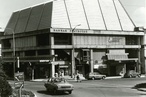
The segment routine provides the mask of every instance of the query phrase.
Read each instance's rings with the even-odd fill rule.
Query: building
[[[1,56],[1,47],[2,49],[1,44],[1,40],[0,43],[0,58]],[[0,31],[0,39],[3,35],[3,32]]]
[[[143,63],[142,68],[143,68],[145,72],[144,72],[146,75],[146,28],[143,28],[144,32],[144,35],[142,48],[142,56],[145,56],[141,58],[143,58],[142,61],[142,65]]]
[[[2,47],[1,44],[1,40],[0,42],[0,66],[2,63],[2,58],[1,54],[2,50],[1,52]],[[1,30],[0,33],[0,39],[3,35],[3,32]]]
[[[25,73],[26,78],[43,78],[47,77],[52,76],[57,72],[61,72],[65,75],[69,75],[71,76],[78,71],[84,75],[90,72],[98,71],[103,73],[109,76],[119,75],[121,72],[124,73],[128,70],[132,69],[138,72],[143,72],[141,61],[142,58],[141,53],[141,46],[144,33],[143,31],[139,31],[129,16],[119,0],[56,0],[45,3],[37,5],[14,12],[11,17],[9,21],[5,30],[5,34],[2,40],[2,56],[5,63],[4,67],[6,72],[9,76],[13,76],[13,68],[15,72],[19,71]],[[17,64],[16,67],[13,63]],[[12,57],[15,56],[15,58]]]

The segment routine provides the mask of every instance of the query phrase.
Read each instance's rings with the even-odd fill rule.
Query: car
[[[89,73],[86,75],[86,79],[93,79],[91,80],[100,79],[105,79],[106,77],[106,75],[101,74],[98,72],[92,72],[94,73]]]
[[[128,70],[124,75],[123,77],[126,78],[130,78],[141,77],[141,74],[137,72],[134,70]]]
[[[53,94],[57,94],[59,92],[69,92],[67,93],[71,94],[74,88],[73,85],[68,82],[67,81],[65,78],[57,77],[52,77],[48,79],[47,82],[46,81],[44,85],[46,88],[46,90]]]

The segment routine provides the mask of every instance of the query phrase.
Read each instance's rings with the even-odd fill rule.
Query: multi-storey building
[[[64,73],[64,75],[73,75],[77,70],[84,75],[90,72],[98,71],[110,76],[117,75],[130,69],[135,70],[139,72],[143,71],[141,61],[141,48],[142,40],[144,32],[139,31],[131,19],[122,5],[119,0],[59,0],[51,1],[31,7],[20,10],[13,13],[9,21],[5,30],[5,34],[2,40],[2,52],[3,60],[5,63],[4,68],[6,72],[9,76],[13,76],[13,68],[15,67],[15,72],[17,71],[24,72],[26,77],[31,76],[35,78],[42,78],[55,75],[53,74],[60,71]],[[20,66],[12,66],[14,62],[16,63],[20,62]],[[15,56],[15,59],[12,57]]]

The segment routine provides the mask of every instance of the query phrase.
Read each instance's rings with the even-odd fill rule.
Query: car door
[[[50,81],[49,87],[51,91],[54,89],[54,81],[53,77]]]
[[[46,82],[46,86],[47,90],[50,90],[51,84],[51,79],[48,79],[47,84]]]
[[[54,79],[52,79],[54,78],[50,79],[47,85],[47,89],[50,91],[52,91],[54,88]]]

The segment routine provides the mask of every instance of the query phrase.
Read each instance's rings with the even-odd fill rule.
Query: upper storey
[[[18,11],[13,13],[7,25],[7,28],[11,28],[14,29],[15,33],[20,33],[32,31],[45,29],[52,28],[74,28],[76,25],[81,24],[81,26],[78,26],[78,29],[97,30],[105,30],[130,31],[134,31],[135,26],[134,24],[125,10],[119,0],[53,0],[46,3],[31,7]]]

